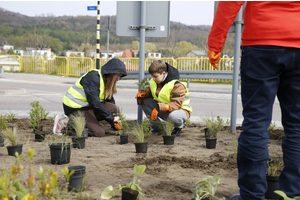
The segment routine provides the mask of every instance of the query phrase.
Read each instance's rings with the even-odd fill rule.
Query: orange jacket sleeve
[[[225,43],[227,36],[227,34],[239,11],[241,7],[245,2],[246,1],[219,1],[217,9],[213,23],[208,39],[208,49],[215,52],[220,52],[222,49]]]

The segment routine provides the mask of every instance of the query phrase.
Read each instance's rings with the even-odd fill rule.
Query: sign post
[[[144,77],[145,49],[145,37],[168,37],[170,30],[170,1],[117,1],[117,7],[116,30],[116,35],[121,36],[140,37],[139,68],[139,82],[141,82]],[[138,121],[140,124],[143,117],[143,113],[140,106],[138,106],[138,116],[137,114]]]
[[[87,10],[97,10],[97,24],[96,39],[97,39],[96,46],[97,47],[96,54],[96,69],[100,69],[100,1],[97,1],[97,6],[89,6],[88,5]]]

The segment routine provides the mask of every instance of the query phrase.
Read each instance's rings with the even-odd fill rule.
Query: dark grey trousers
[[[160,112],[158,113],[158,117],[164,120],[165,120],[168,118],[173,122],[175,127],[178,128],[183,128],[184,123],[187,121],[187,117],[185,112],[184,111],[180,109],[172,112]],[[150,98],[146,98],[143,106],[142,104],[141,107],[143,110],[145,114],[145,115],[150,117],[153,109],[155,108],[158,102],[154,99]],[[160,119],[153,120],[155,121],[150,120],[152,124],[159,123],[160,121]]]

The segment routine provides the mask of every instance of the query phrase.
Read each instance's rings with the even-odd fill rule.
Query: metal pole
[[[107,35],[107,62],[109,58],[109,37],[110,23],[110,16],[108,16],[108,22]]]
[[[144,77],[144,73],[145,51],[145,43],[146,19],[146,3],[145,1],[141,1],[141,17],[140,34],[140,43],[139,60],[139,82],[141,82]],[[138,122],[140,125],[143,117],[143,112],[140,106],[138,106]],[[140,91],[140,86],[139,89]]]
[[[236,126],[237,106],[237,95],[239,82],[238,81],[239,72],[240,60],[240,53],[241,37],[242,19],[243,8],[241,8],[236,18],[235,23],[235,38],[234,57],[234,61],[233,76],[232,91],[231,110],[231,120],[230,131],[231,133],[236,131]]]
[[[96,56],[96,69],[100,69],[100,1],[97,1],[97,5],[98,3],[97,8],[97,34],[96,36],[97,40],[96,47],[97,45]]]

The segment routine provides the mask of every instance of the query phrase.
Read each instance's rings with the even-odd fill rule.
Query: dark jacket
[[[69,115],[79,110],[84,110],[93,109],[94,113],[104,119],[109,123],[112,124],[114,119],[114,117],[102,104],[102,103],[109,102],[115,104],[114,97],[110,99],[106,99],[105,101],[101,103],[99,98],[100,92],[100,77],[97,71],[90,71],[86,76],[82,78],[80,82],[84,89],[87,99],[89,106],[83,107],[79,109],[77,108],[71,108],[65,105],[63,105],[64,109],[66,115]],[[122,74],[122,78],[123,77],[127,75],[126,68],[123,62],[118,59],[112,59],[108,62],[103,66],[102,65],[101,71],[102,75],[115,74]]]

